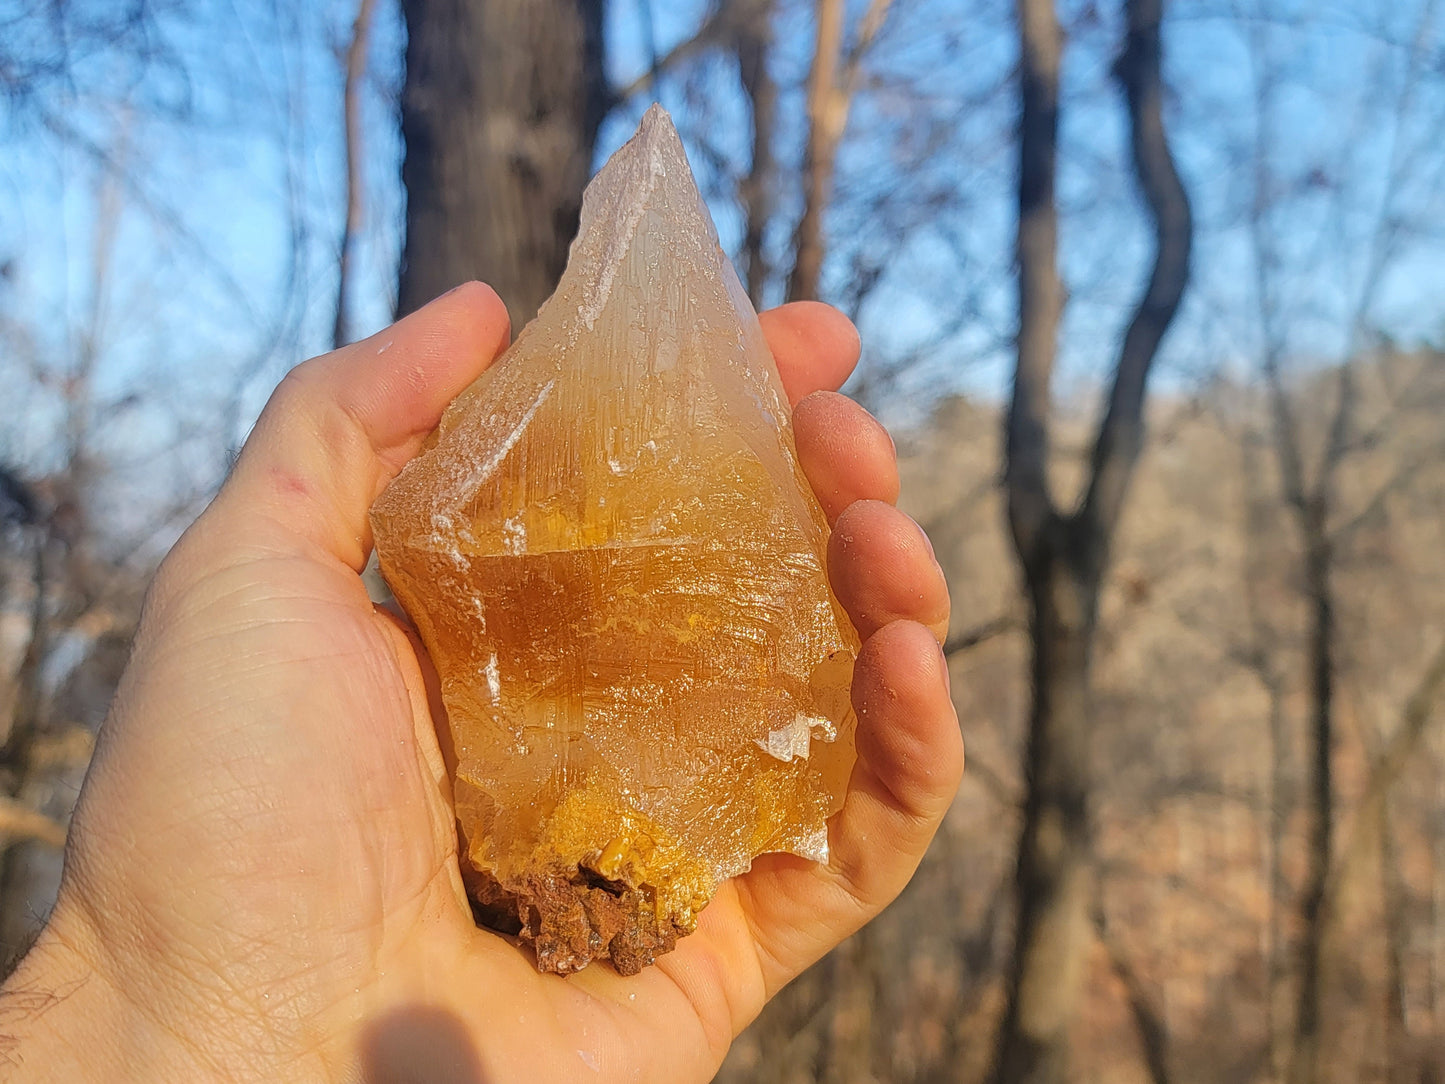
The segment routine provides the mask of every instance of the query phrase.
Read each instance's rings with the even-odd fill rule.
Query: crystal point
[[[630,974],[674,946],[721,883],[767,851],[826,859],[826,818],[838,808],[853,758],[849,688],[858,639],[826,583],[826,521],[796,461],[788,405],[756,316],[719,242],[671,120],[656,106],[589,186],[569,264],[555,293],[506,354],[450,405],[430,443],[378,499],[371,515],[382,571],[414,622],[438,670],[452,741],[464,878],[482,913],[532,943],[541,969],[568,973],[602,957]]]

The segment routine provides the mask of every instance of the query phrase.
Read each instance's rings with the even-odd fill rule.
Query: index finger
[[[821,390],[837,390],[855,369],[862,349],[859,336],[851,321],[835,308],[819,302],[804,301],[787,304],[760,314],[759,319],[778,368],[790,405],[812,393]]]

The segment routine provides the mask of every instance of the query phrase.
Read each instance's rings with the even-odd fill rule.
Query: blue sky
[[[12,422],[0,432],[0,455],[42,466],[59,418],[57,390],[80,356],[95,312],[97,448],[146,472],[164,450],[167,485],[205,487],[285,367],[328,344],[342,206],[339,53],[355,10],[352,0],[290,5],[264,0],[206,0],[165,9],[155,25],[168,60],[139,69],[118,50],[98,49],[76,62],[74,80],[0,117],[0,300],[0,364],[19,376]],[[1445,218],[1445,85],[1440,20],[1433,1],[1244,4],[1174,3],[1166,36],[1171,133],[1200,224],[1194,280],[1179,322],[1166,344],[1164,386],[1179,390],[1221,365],[1247,372],[1261,348],[1254,237],[1247,224],[1259,177],[1248,158],[1263,147],[1270,284],[1285,354],[1307,365],[1336,358],[1360,337],[1352,319],[1378,224],[1398,220],[1399,246],[1389,251],[1363,325],[1409,342],[1441,333],[1445,272],[1437,231]],[[914,359],[884,405],[907,420],[941,390],[998,396],[1006,392],[1013,311],[1012,3],[897,0],[867,69],[840,158],[825,289],[844,298],[859,266],[880,266],[879,286],[857,313],[871,363]],[[1117,6],[1070,0],[1060,5],[1070,33],[1061,142],[1062,266],[1071,291],[1061,346],[1060,395],[1084,400],[1102,377],[1147,266],[1148,239],[1128,174],[1126,123],[1108,69],[1120,32]],[[367,214],[352,312],[358,334],[389,320],[404,209],[395,107],[404,37],[394,2],[380,0],[373,39],[365,116]],[[742,228],[733,186],[747,163],[748,117],[729,58],[711,54],[661,86],[689,145],[725,244],[736,248]],[[802,92],[812,41],[810,5],[784,0],[777,23],[780,157],[785,167],[800,157]],[[609,66],[619,84],[645,70],[649,53],[638,3],[620,0],[608,12]],[[703,3],[654,4],[652,28],[660,54],[696,29]],[[781,260],[800,198],[784,168],[768,250]],[[649,100],[645,94],[611,116],[600,134],[599,161],[626,138]],[[1406,94],[1404,122],[1393,119],[1413,56],[1435,71]],[[15,17],[25,0],[0,0],[0,25]],[[1398,185],[1388,205],[1383,193],[1394,162]],[[1261,92],[1268,112],[1256,140]]]

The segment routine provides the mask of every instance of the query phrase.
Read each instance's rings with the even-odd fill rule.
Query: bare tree
[[[1441,696],[1445,691],[1445,642],[1432,653],[1406,698],[1400,717],[1383,750],[1374,758],[1355,812],[1353,829],[1343,847],[1331,853],[1319,908],[1319,952],[1323,961],[1326,946],[1339,943],[1342,935],[1341,897],[1347,884],[1360,877],[1368,858],[1379,864],[1382,932],[1385,949],[1385,1053],[1390,1083],[1419,1079],[1411,1060],[1410,1033],[1404,1005],[1404,953],[1408,935],[1403,909],[1404,896],[1390,796],[1411,761],[1417,757],[1431,725],[1439,720]],[[1298,1073],[1306,1067],[1296,1063]],[[1320,1073],[1319,1065],[1309,1067]]]
[[[1005,476],[1009,522],[1030,605],[1032,698],[1026,756],[1028,790],[1018,851],[1015,949],[1007,1009],[999,1031],[993,1077],[1001,1084],[1061,1081],[1066,1071],[1068,1030],[1078,1008],[1094,900],[1090,837],[1090,672],[1101,582],[1143,435],[1143,408],[1148,376],[1188,279],[1192,231],[1190,206],[1170,153],[1162,117],[1161,38],[1162,0],[1129,0],[1127,37],[1114,69],[1127,101],[1135,175],[1153,222],[1156,251],[1151,277],[1123,340],[1082,497],[1072,513],[1059,510],[1048,479],[1052,375],[1064,293],[1057,268],[1058,215],[1055,186],[1062,36],[1052,0],[1019,0],[1021,118],[1019,124],[1019,333],[1013,394],[1005,431]]]
[[[13,574],[15,564],[28,564],[29,613],[25,646],[12,680],[9,715],[0,752],[0,943],[8,954],[27,943],[47,912],[59,880],[60,854],[74,792],[93,745],[89,725],[68,715],[55,670],[68,641],[90,647],[100,636],[128,623],[116,607],[114,567],[99,550],[103,529],[92,513],[94,491],[106,474],[105,458],[97,446],[102,410],[97,384],[105,351],[123,191],[116,174],[102,173],[97,182],[84,314],[70,331],[70,356],[59,359],[30,358],[33,381],[59,385],[62,414],[55,436],[56,468],[28,482],[15,471],[5,471],[12,492],[25,494],[19,503],[26,514],[7,531],[17,550],[4,554],[4,574]],[[130,156],[132,118],[122,112],[118,125],[115,157],[123,166]],[[72,672],[81,659],[59,664]]]
[[[1265,560],[1275,549],[1271,541],[1272,515],[1278,507],[1260,477],[1261,442],[1254,434],[1246,433],[1240,442],[1242,474],[1246,492],[1243,529],[1245,542],[1244,595],[1249,637],[1238,655],[1266,692],[1268,721],[1266,731],[1270,769],[1266,788],[1266,854],[1265,993],[1264,1002],[1268,1066],[1271,1081],[1282,1079],[1285,1063],[1284,1032],[1280,1025],[1279,1003],[1288,963],[1283,934],[1285,901],[1284,846],[1289,778],[1286,768],[1285,679],[1274,656],[1280,631],[1271,624],[1261,597]]]
[[[1282,500],[1300,543],[1299,578],[1306,611],[1305,673],[1309,772],[1308,811],[1311,826],[1304,887],[1299,906],[1302,930],[1295,1018],[1287,1073],[1293,1084],[1311,1084],[1320,1079],[1331,883],[1337,859],[1335,837],[1339,814],[1334,762],[1338,737],[1339,652],[1340,646],[1338,573],[1342,555],[1362,524],[1379,520],[1387,501],[1408,483],[1417,465],[1438,456],[1439,450],[1418,460],[1408,458],[1351,511],[1344,504],[1341,487],[1352,457],[1372,444],[1360,421],[1360,371],[1369,358],[1369,317],[1405,233],[1395,202],[1408,179],[1413,156],[1401,134],[1420,91],[1434,9],[1433,1],[1422,10],[1413,43],[1406,46],[1407,64],[1394,99],[1383,104],[1390,144],[1384,161],[1383,194],[1366,244],[1365,263],[1346,323],[1345,354],[1329,374],[1333,400],[1316,441],[1286,372],[1287,326],[1281,295],[1279,240],[1269,229],[1281,187],[1271,168],[1274,111],[1281,79],[1267,55],[1265,27],[1257,20],[1250,29],[1256,116],[1252,157],[1253,200],[1249,220],[1255,272],[1254,292],[1262,341],[1260,371],[1269,407],[1268,439],[1277,464]]]

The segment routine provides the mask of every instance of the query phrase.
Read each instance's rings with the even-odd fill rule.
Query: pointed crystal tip
[[[659,103],[655,102],[648,107],[641,120],[636,135],[645,139],[651,137],[654,132],[661,131],[670,133],[676,138],[676,129],[669,112]]]

